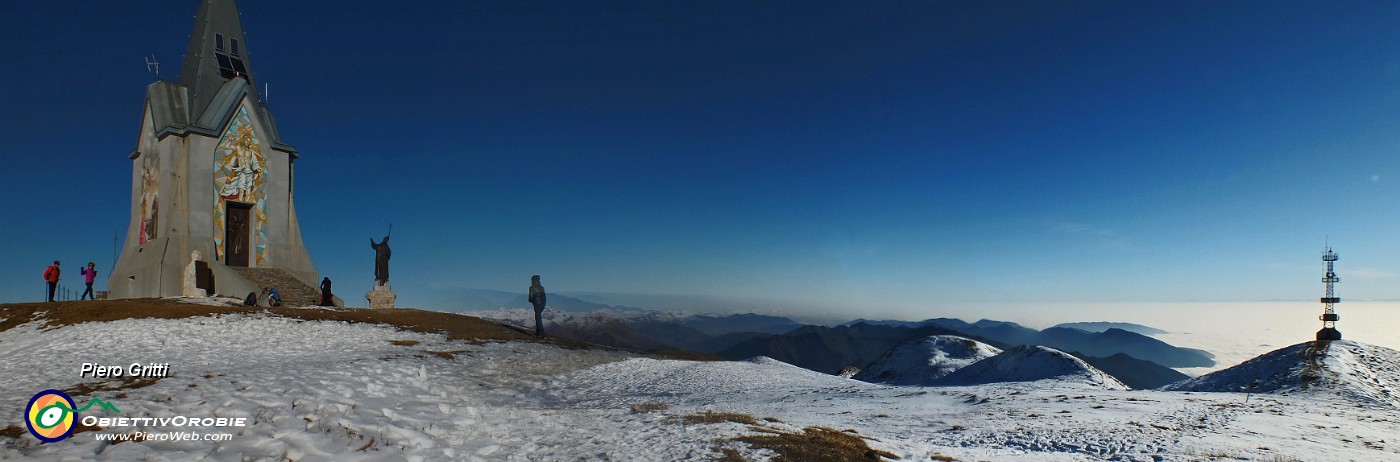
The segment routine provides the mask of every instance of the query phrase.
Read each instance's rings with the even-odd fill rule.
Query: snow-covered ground
[[[1400,407],[1400,351],[1352,341],[1341,340],[1323,343],[1305,342],[1270,352],[1231,368],[1176,383],[1163,388],[1181,391],[1235,391],[1246,390],[1283,394],[1335,395],[1352,401]]]
[[[1112,376],[1093,367],[1076,357],[1050,347],[1022,345],[956,370],[934,382],[939,385],[968,385],[1013,382],[1049,382],[1125,391],[1128,387]]]
[[[950,387],[903,387],[872,384],[813,372],[764,358],[740,362],[698,362],[646,359],[615,351],[566,349],[540,343],[500,342],[479,345],[377,325],[292,320],[268,315],[228,315],[174,320],[140,319],[73,325],[45,332],[31,324],[0,333],[0,411],[16,425],[29,398],[39,390],[102,380],[77,378],[81,363],[170,362],[173,375],[146,387],[92,393],[117,406],[124,417],[181,415],[250,418],[252,426],[232,430],[233,440],[218,443],[195,441],[98,442],[94,434],[137,431],[133,426],[81,433],[59,443],[43,444],[26,434],[14,439],[0,437],[0,459],[211,460],[711,460],[722,445],[754,461],[773,455],[727,439],[756,433],[741,423],[688,423],[683,417],[707,410],[749,414],[775,430],[822,426],[872,437],[871,446],[913,461],[941,455],[967,461],[1156,460],[1400,460],[1400,412],[1393,407],[1327,395],[1254,395],[1245,403],[1245,394],[1104,390],[1044,381]],[[176,428],[143,428],[154,433]]]
[[[896,385],[931,385],[933,381],[964,367],[1001,353],[1000,349],[971,339],[948,335],[936,335],[913,340],[897,346],[884,354],[869,366],[853,377],[859,380]]]

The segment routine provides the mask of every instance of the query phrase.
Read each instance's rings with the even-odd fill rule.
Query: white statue
[[[208,296],[206,290],[197,287],[197,266],[196,262],[202,261],[202,255],[197,249],[191,252],[191,262],[185,267],[183,275],[183,296],[203,298]]]

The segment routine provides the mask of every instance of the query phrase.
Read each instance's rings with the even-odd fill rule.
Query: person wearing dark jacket
[[[331,288],[332,288],[332,282],[328,277],[324,277],[320,285],[321,295],[320,306],[334,306]]]
[[[87,298],[95,300],[94,292],[92,287],[97,273],[95,269],[95,262],[90,262],[87,267],[80,270],[80,274],[85,277],[86,290],[80,296],[80,300]]]
[[[539,275],[532,275],[532,282],[528,292],[528,301],[533,305],[536,324],[536,337],[543,337],[542,313],[546,303],[546,295],[544,289],[541,284]]]
[[[48,294],[47,299],[48,302],[53,302],[57,284],[60,277],[60,260],[55,260],[53,264],[46,269],[43,275],[44,279],[47,283]]]

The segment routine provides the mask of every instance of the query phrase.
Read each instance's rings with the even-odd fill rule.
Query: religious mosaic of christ
[[[154,152],[142,154],[141,202],[139,207],[140,215],[138,234],[138,243],[143,244],[157,238],[159,227],[158,217],[159,195],[159,154]]]
[[[214,158],[213,185],[214,200],[213,217],[216,258],[223,261],[227,254],[226,244],[252,246],[253,266],[262,266],[266,256],[267,231],[266,192],[266,159],[245,107],[240,107],[217,145]],[[250,243],[224,243],[227,202],[251,203],[253,212]]]

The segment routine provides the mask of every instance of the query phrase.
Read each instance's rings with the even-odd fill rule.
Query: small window
[[[216,51],[224,51],[224,36],[220,33],[216,33]]]
[[[226,78],[230,78],[238,75],[234,68],[230,59],[227,55],[220,53],[216,53],[216,57],[221,76]]]
[[[236,39],[230,39],[230,51],[231,55],[235,56],[239,56],[239,41]]]

